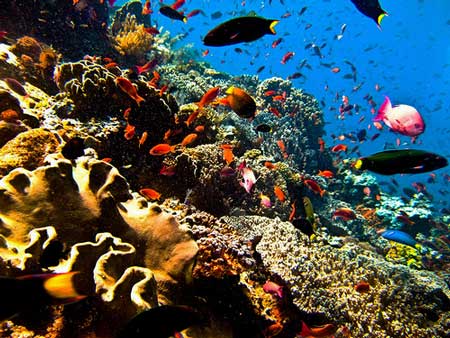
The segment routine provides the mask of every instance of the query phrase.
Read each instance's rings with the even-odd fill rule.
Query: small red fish
[[[201,14],[201,10],[197,9],[193,10],[186,15],[187,18],[190,18],[199,14],[200,12]]]
[[[139,75],[143,73],[147,72],[151,70],[156,66],[158,60],[154,59],[150,61],[149,61],[145,64],[142,66],[135,66],[138,74]]]
[[[266,281],[266,282],[263,286],[263,290],[267,293],[278,296],[280,299],[283,298],[283,287],[271,281]]]
[[[152,10],[151,8],[151,4],[150,0],[146,0],[146,1],[143,7],[142,11],[142,15],[148,15],[154,12]]]
[[[302,322],[302,329],[299,335],[302,337],[307,338],[316,338],[314,337],[320,338],[331,337],[331,335],[338,329],[332,324],[328,324],[318,327],[311,328],[307,326],[305,322]]]
[[[167,176],[171,176],[175,175],[176,171],[176,167],[174,166],[169,166],[163,165],[159,172],[160,175]]]
[[[340,68],[338,67],[333,67],[332,69],[331,67],[331,72],[335,73],[339,73],[340,72]]]
[[[277,108],[273,107],[269,107],[269,111],[273,113],[276,117],[281,118],[281,114]]]
[[[158,29],[154,27],[143,27],[143,30],[147,33],[152,35],[156,35],[160,33]]]
[[[219,94],[220,90],[220,87],[214,87],[210,89],[205,93],[197,104],[197,105],[201,111],[205,106],[206,106],[210,104],[216,99]]]
[[[283,39],[281,38],[277,38],[279,39],[274,40],[272,44],[272,48],[276,48],[282,41]]]
[[[151,155],[158,156],[167,154],[175,151],[175,146],[171,146],[168,144],[159,144],[150,149],[149,154]]]
[[[280,202],[284,202],[286,199],[286,197],[284,193],[280,187],[278,186],[274,186],[274,193]]]
[[[133,126],[129,124],[126,125],[124,136],[126,140],[130,140],[134,137],[135,133],[135,126]]]
[[[178,0],[169,7],[173,8],[175,10],[179,9],[181,7],[185,4],[185,0]]]
[[[145,99],[138,95],[137,91],[133,84],[127,79],[123,77],[117,77],[115,81],[116,83],[122,91],[126,93],[129,97],[136,101],[137,105],[139,106],[142,101],[145,101]]]
[[[149,188],[144,188],[139,190],[139,193],[145,197],[151,200],[156,200],[160,199],[161,195],[160,193],[153,189]]]
[[[335,152],[340,152],[342,151],[347,152],[348,146],[343,144],[338,144],[331,148],[331,151],[337,153]]]
[[[306,186],[315,193],[319,194],[322,198],[326,191],[321,188],[319,184],[315,181],[310,179],[307,179],[303,181]]]
[[[192,134],[189,134],[182,140],[181,145],[182,146],[184,147],[192,143],[197,139],[198,135],[194,133],[190,133]]]
[[[339,218],[340,218],[346,221],[356,219],[356,216],[353,210],[348,208],[337,208],[333,213],[332,219]]]
[[[291,212],[289,216],[288,220],[291,221],[294,219],[296,213],[295,200],[291,205]]]
[[[319,170],[319,173],[316,175],[323,177],[329,178],[333,178],[334,177],[334,173],[328,170],[322,170],[324,171]]]
[[[223,148],[223,158],[226,162],[228,166],[234,159],[234,155],[232,151],[234,147],[231,145],[227,144],[223,144],[220,146],[222,150]]]
[[[281,62],[282,64],[286,64],[286,62],[292,58],[295,54],[294,52],[287,52],[282,58]]]
[[[354,288],[357,292],[361,293],[365,293],[369,291],[370,291],[370,284],[364,281],[361,281],[355,285]]]

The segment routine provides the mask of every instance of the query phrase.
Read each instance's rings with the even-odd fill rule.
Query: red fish
[[[181,7],[185,4],[185,0],[178,0],[169,7],[173,8],[175,10],[179,9]]]
[[[174,152],[175,150],[175,146],[171,146],[168,144],[159,144],[150,149],[149,154],[151,155],[158,156],[167,154],[170,152]]]
[[[338,144],[331,148],[331,151],[334,152],[339,152],[343,151],[346,152],[348,148],[347,145],[342,144]]]
[[[124,136],[126,140],[130,140],[134,137],[135,133],[135,126],[133,126],[129,124],[126,125]]]
[[[220,91],[220,87],[214,87],[210,89],[202,96],[201,100],[197,103],[197,105],[201,111],[205,106],[206,106],[213,102],[217,97]]]
[[[269,107],[270,112],[272,112],[276,117],[281,118],[281,114],[277,108],[273,107]]]
[[[126,93],[129,97],[136,101],[137,105],[139,106],[142,101],[145,101],[145,99],[138,95],[137,91],[133,84],[127,79],[123,77],[117,77],[115,81],[116,83],[122,91]]]
[[[272,44],[272,48],[276,48],[282,41],[283,39],[281,38],[277,38],[279,39],[274,40]]]
[[[315,193],[319,194],[322,198],[326,191],[321,188],[319,184],[315,181],[310,179],[307,179],[303,181],[306,186]]]
[[[282,64],[286,64],[286,62],[292,58],[295,54],[294,52],[287,52],[282,58],[281,62]]]
[[[334,177],[334,173],[328,170],[322,170],[324,171],[319,170],[319,173],[316,175],[323,177],[329,178],[333,178]]]
[[[142,11],[142,15],[148,15],[154,12],[152,10],[151,8],[151,4],[150,0],[146,0],[146,1],[143,7]]]
[[[274,193],[279,200],[280,202],[284,202],[286,199],[286,197],[284,193],[280,187],[278,186],[274,186]]]
[[[353,210],[348,208],[337,208],[333,213],[332,219],[339,218],[340,218],[346,221],[356,219],[356,216]]]
[[[187,18],[190,18],[199,14],[200,12],[201,14],[201,10],[197,9],[193,10],[186,15]]]
[[[174,166],[169,166],[163,165],[159,172],[160,175],[167,176],[171,176],[175,175],[176,171],[176,167]]]
[[[302,329],[300,333],[300,336],[304,338],[327,338],[332,336],[337,329],[333,324],[328,324],[318,327],[311,328],[307,326],[305,322],[302,322]]]
[[[220,146],[222,150],[223,148],[223,158],[226,162],[228,166],[234,160],[234,156],[232,150],[233,150],[233,146],[228,144],[223,144]]]
[[[283,287],[271,281],[266,281],[266,282],[263,286],[263,290],[267,293],[278,296],[279,298],[283,298]]]
[[[160,199],[161,195],[160,193],[153,189],[149,188],[142,188],[144,189],[140,189],[139,192],[141,194],[145,197],[151,200],[156,200]]]
[[[141,66],[136,66],[136,69],[139,76],[141,74],[147,72],[151,70],[156,66],[157,62],[157,60],[155,59],[152,60],[147,62],[145,65]]]
[[[370,284],[364,281],[361,281],[355,285],[354,288],[357,292],[361,293],[365,293],[369,291],[370,291]]]
[[[143,30],[147,33],[152,35],[156,35],[160,33],[158,29],[154,27],[143,27]]]

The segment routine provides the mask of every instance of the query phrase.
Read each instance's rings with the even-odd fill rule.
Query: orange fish
[[[243,118],[254,118],[256,113],[256,103],[252,97],[248,93],[241,89],[237,87],[231,86],[226,91],[227,97],[225,98],[226,102],[237,115]]]
[[[203,125],[199,125],[197,126],[196,126],[194,130],[197,132],[199,132],[199,133],[204,131],[205,127]]]
[[[110,69],[116,67],[118,67],[118,64],[115,62],[111,62],[109,63],[104,66],[106,69]]]
[[[206,106],[213,102],[217,97],[219,93],[220,89],[220,87],[214,87],[210,89],[202,96],[201,100],[197,103],[197,105],[200,111],[201,110]]]
[[[153,35],[159,34],[160,33],[158,29],[154,27],[143,27],[143,30],[147,33]]]
[[[334,152],[338,152],[342,151],[347,152],[347,147],[348,149],[347,145],[341,144],[339,144],[332,147],[331,151]]]
[[[269,90],[265,92],[264,95],[265,96],[272,96],[276,94],[276,91],[274,90]]]
[[[331,72],[335,73],[339,73],[340,72],[340,68],[338,67],[333,67],[335,68],[331,68]]]
[[[149,61],[145,64],[142,66],[137,66],[135,67],[137,71],[138,75],[149,71],[156,66],[158,60],[154,59],[150,61]]]
[[[158,200],[161,196],[161,194],[155,190],[150,188],[144,188],[139,190],[139,193],[148,199],[153,200]]]
[[[141,136],[139,140],[139,147],[143,145],[147,139],[148,137],[148,133],[146,130]]]
[[[303,181],[306,186],[315,193],[318,193],[322,198],[326,191],[322,189],[316,181],[309,179],[307,179]]]
[[[324,171],[319,170],[318,176],[329,178],[333,178],[334,177],[334,173],[328,170],[322,170]]]
[[[112,162],[112,158],[106,157],[107,158],[103,158],[100,160],[107,163],[111,163]]]
[[[232,151],[234,147],[231,145],[227,144],[223,144],[220,146],[222,150],[223,148],[223,158],[226,162],[228,166],[234,159],[234,155]]]
[[[276,196],[279,200],[280,202],[284,202],[286,199],[286,197],[284,193],[280,187],[278,186],[274,186],[274,192]]]
[[[164,155],[170,152],[174,152],[176,146],[171,146],[168,144],[162,143],[164,144],[159,144],[155,146],[150,149],[149,154],[152,155],[157,156]]]
[[[160,88],[159,95],[162,96],[168,89],[168,85],[164,85]]]
[[[280,333],[283,329],[283,325],[281,323],[277,322],[273,324],[264,329],[263,333],[264,337],[274,337],[280,334]]]
[[[383,129],[383,127],[381,123],[377,121],[373,122],[373,124],[374,125],[376,129],[381,130]]]
[[[142,11],[142,15],[148,15],[154,12],[152,10],[151,8],[151,4],[150,0],[146,0],[146,1],[143,7]]]
[[[264,161],[264,166],[269,169],[272,170],[277,169],[277,166],[271,162],[267,161],[265,163]]]
[[[276,117],[281,118],[281,114],[277,108],[273,107],[269,107],[269,111],[273,113]]]
[[[291,212],[289,216],[289,221],[292,221],[294,218],[296,213],[295,200],[291,205]]]
[[[126,140],[130,140],[134,137],[135,133],[135,126],[133,126],[129,124],[126,125],[124,136]]]
[[[123,116],[125,120],[128,120],[130,112],[131,112],[131,107],[128,108],[124,111]]]
[[[145,101],[145,99],[138,95],[137,91],[133,84],[127,79],[123,77],[117,77],[115,81],[119,88],[134,100],[135,100],[138,105],[139,106],[142,101]]]
[[[182,146],[184,147],[192,143],[197,139],[198,135],[194,133],[190,133],[192,134],[189,134],[182,140],[181,145]]]

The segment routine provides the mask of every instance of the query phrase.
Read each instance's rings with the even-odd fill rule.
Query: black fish
[[[387,15],[387,12],[382,9],[380,5],[378,0],[351,0],[352,2],[361,13],[372,19],[377,23],[378,27],[380,27],[382,19]]]
[[[295,218],[297,219],[293,219],[291,222],[294,226],[297,229],[308,236],[310,236],[314,234],[314,229],[310,221],[304,218]]]
[[[240,17],[232,19],[221,24],[207,33],[202,42],[207,46],[223,46],[246,42],[250,42],[258,39],[267,34],[275,35],[274,27],[278,22],[278,20],[266,19],[261,17],[251,16],[244,17]]]
[[[73,278],[76,273],[71,272],[60,274],[43,274],[24,276],[16,278],[12,277],[0,277],[0,288],[2,291],[2,304],[0,308],[0,321],[7,319],[19,313],[39,310],[39,307],[54,304],[66,304],[83,299],[85,297],[78,294],[73,284]]]
[[[367,132],[365,129],[362,129],[358,131],[356,136],[357,136],[359,142],[362,142],[366,140]]]
[[[201,324],[203,320],[200,314],[193,309],[187,306],[178,306],[165,305],[152,308],[141,313],[136,316],[128,322],[118,335],[117,338],[136,338],[140,337],[163,338],[167,338],[174,335],[175,332],[181,331],[191,326]]]
[[[266,124],[262,123],[264,124],[261,124],[257,126],[256,126],[255,130],[259,132],[262,132],[267,133],[272,131],[272,127],[270,125]]]
[[[183,21],[185,24],[187,21],[187,17],[182,14],[169,6],[162,6],[161,8],[160,6],[159,12],[163,15],[172,19],[177,20]]]
[[[355,168],[362,170],[366,169],[384,175],[391,175],[399,173],[420,173],[432,171],[449,165],[447,159],[439,155],[421,150],[408,149],[406,150],[388,150],[366,157],[361,158],[355,162]]]
[[[74,137],[68,141],[62,148],[61,152],[64,157],[68,159],[72,160],[84,155],[84,139],[83,139],[79,137]]]

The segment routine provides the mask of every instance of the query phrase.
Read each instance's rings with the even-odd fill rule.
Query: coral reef
[[[448,335],[450,292],[446,283],[431,272],[411,270],[406,267],[387,262],[379,255],[351,243],[337,249],[319,242],[311,242],[296,230],[290,224],[257,216],[223,217],[222,220],[245,237],[263,235],[255,249],[270,273],[279,276],[288,287],[294,303],[300,310],[315,315],[315,320],[332,322],[348,326],[352,335],[360,337],[375,334],[379,337],[402,336],[415,336],[420,337]],[[369,294],[358,294],[352,287],[363,279],[371,285]],[[433,327],[429,326],[429,320],[434,322]]]
[[[101,2],[94,0],[87,0],[76,4],[66,1],[42,1],[38,2],[27,0],[20,0],[9,2],[0,8],[0,15],[2,19],[2,28],[15,37],[30,35],[51,46],[61,53],[68,59],[79,59],[87,54],[96,55],[105,54],[114,55],[114,50],[107,34],[108,8],[107,2]]]

